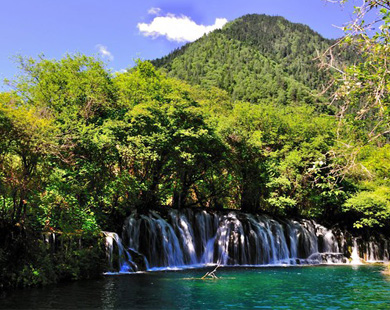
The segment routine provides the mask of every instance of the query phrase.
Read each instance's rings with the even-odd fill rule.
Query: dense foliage
[[[123,217],[132,208],[143,210],[158,206],[170,206],[178,208],[195,205],[206,207],[229,207],[255,211],[261,210],[278,214],[299,213],[309,207],[320,208],[312,200],[312,190],[306,192],[305,186],[319,177],[310,169],[316,161],[325,160],[334,139],[334,118],[318,114],[315,109],[303,103],[285,107],[277,104],[258,105],[242,102],[232,102],[226,93],[215,88],[205,91],[198,87],[193,87],[156,71],[149,62],[141,62],[131,71],[113,76],[106,71],[102,63],[92,58],[77,55],[64,57],[61,61],[22,59],[22,67],[26,74],[15,84],[16,92],[2,94],[2,155],[1,159],[3,215],[10,223],[23,223],[40,230],[48,229],[69,232],[79,229],[93,232],[115,225],[117,217]]]

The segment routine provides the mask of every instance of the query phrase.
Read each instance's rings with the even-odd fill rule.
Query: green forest
[[[368,54],[367,37],[335,51],[335,62],[347,75],[319,69],[320,55],[336,41],[323,38],[306,26],[289,22],[283,18],[248,14],[160,59],[149,61],[137,61],[136,66],[122,73],[112,72],[102,60],[80,54],[69,54],[60,59],[19,57],[19,78],[7,82],[11,90],[0,94],[0,274],[3,286],[25,286],[47,284],[55,281],[93,277],[104,269],[105,258],[101,230],[120,231],[125,218],[135,209],[141,213],[156,208],[189,208],[232,209],[281,217],[314,219],[330,226],[337,225],[361,232],[377,231],[388,232],[390,228],[390,183],[389,102],[388,43],[384,44],[380,33],[369,41],[377,46],[376,54]],[[63,251],[51,254],[40,235],[56,231],[65,246]],[[386,22],[381,32],[388,36],[389,13],[382,11]],[[375,86],[382,85],[379,104]]]

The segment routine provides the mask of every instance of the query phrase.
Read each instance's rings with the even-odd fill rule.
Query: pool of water
[[[244,268],[219,268],[216,273],[218,279],[200,280],[206,271],[211,271],[213,268],[127,275],[106,276],[100,280],[83,281],[46,287],[14,291],[0,298],[0,309],[16,308],[21,309],[364,309],[390,309],[390,277],[382,275],[383,266],[318,266],[314,267]]]

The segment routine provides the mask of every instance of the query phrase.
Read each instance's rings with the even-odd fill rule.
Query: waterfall
[[[142,269],[150,270],[180,268],[199,267],[207,265],[240,266],[286,265],[307,264],[320,264],[349,263],[348,242],[349,234],[345,235],[339,230],[329,229],[310,220],[276,220],[267,216],[253,215],[232,211],[209,211],[193,209],[179,210],[170,209],[162,212],[151,211],[147,214],[141,214],[133,213],[125,222],[123,229],[123,242],[116,233],[106,233],[107,250],[111,269],[115,269],[121,272],[132,272]],[[381,242],[371,239],[365,243],[359,239],[360,247],[366,251],[359,251],[358,241],[354,237],[352,250],[351,263],[360,262],[359,254],[364,255],[366,261],[388,260],[389,252],[387,240],[383,238]],[[139,267],[141,263],[144,268]]]
[[[355,265],[360,264],[362,264],[359,254],[357,239],[355,238],[353,238],[353,244],[351,258],[351,263]]]
[[[138,270],[138,266],[134,263],[132,257],[128,251],[124,247],[118,234],[111,232],[103,232],[105,236],[106,247],[110,270],[111,271],[115,270],[117,267],[121,273],[134,272]],[[117,253],[114,252],[115,246],[117,249]],[[117,266],[113,266],[115,262]]]

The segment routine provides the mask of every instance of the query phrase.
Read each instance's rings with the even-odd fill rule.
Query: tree
[[[160,73],[148,62],[139,62],[136,68],[129,72],[117,76],[115,80],[119,94],[119,103],[122,107],[124,112],[117,120],[113,132],[116,137],[120,156],[121,170],[131,171],[140,189],[138,199],[141,209],[148,209],[155,206],[169,204],[175,207],[180,208],[200,201],[189,199],[197,188],[197,183],[223,158],[223,148],[221,143],[211,127],[206,124],[203,114],[198,103],[192,99],[190,93],[194,91],[183,83],[176,80],[166,78]]]
[[[387,0],[365,0],[362,5],[355,8],[356,19],[344,27],[346,35],[336,44],[352,46],[360,55],[360,61],[352,65],[343,68],[335,65],[332,57],[332,50],[335,46],[331,47],[325,55],[331,60],[326,64],[338,72],[335,81],[337,86],[334,96],[334,101],[340,106],[338,115],[342,124],[346,122],[350,125],[352,130],[363,134],[359,136],[354,135],[360,144],[375,142],[380,145],[387,141],[390,134],[390,66],[389,62],[390,54],[390,6]],[[341,0],[337,1],[345,4],[346,0]]]
[[[36,178],[35,210],[30,213],[32,219],[34,216],[38,226],[48,226],[63,230],[81,229],[86,221],[91,219],[90,212],[95,197],[100,197],[107,179],[111,176],[109,162],[112,157],[106,149],[97,143],[101,122],[112,114],[115,108],[115,95],[111,75],[106,70],[102,62],[91,57],[80,55],[68,55],[60,60],[48,60],[42,57],[36,59],[20,57],[19,62],[22,73],[17,80],[9,84],[14,87],[14,100],[3,101],[3,110],[8,119],[11,126],[6,130],[5,139],[11,139],[13,148],[8,149],[16,154],[8,162],[14,166],[21,162],[20,178],[26,181],[33,176]],[[21,205],[33,202],[25,196],[32,191],[25,189],[27,185],[14,186],[13,190],[19,189]],[[64,219],[74,215],[72,220]]]
[[[28,208],[34,204],[33,200],[42,189],[41,174],[46,173],[47,169],[45,162],[50,155],[56,153],[56,130],[53,124],[53,119],[41,109],[30,105],[23,105],[21,99],[16,95],[9,93],[0,94],[0,187],[2,190],[0,195],[3,200],[3,208],[7,209],[11,207],[10,220],[14,223],[25,220]]]
[[[353,48],[360,56],[356,63],[342,68],[334,64],[332,55],[335,46],[330,48],[325,55],[330,62],[325,63],[331,68],[336,70],[335,81],[336,89],[334,95],[334,101],[338,107],[339,127],[338,134],[339,148],[335,149],[335,157],[333,174],[350,179],[355,186],[354,192],[346,201],[343,206],[343,211],[349,214],[353,219],[355,228],[370,227],[383,227],[390,217],[389,208],[389,187],[387,170],[387,156],[390,133],[390,31],[390,2],[385,0],[365,0],[361,6],[356,6],[354,12],[357,17],[344,28],[346,35],[336,44]],[[344,4],[347,0],[333,1]]]

